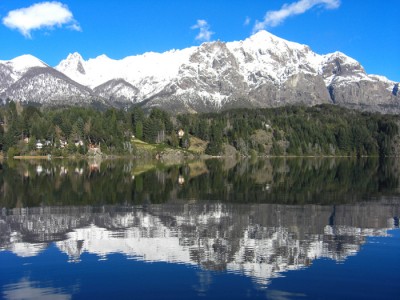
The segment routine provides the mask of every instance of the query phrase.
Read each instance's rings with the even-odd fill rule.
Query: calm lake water
[[[0,299],[289,299],[398,299],[400,290],[400,160],[380,161],[376,159],[272,159],[268,160],[208,160],[173,166],[131,161],[12,161],[0,164]]]

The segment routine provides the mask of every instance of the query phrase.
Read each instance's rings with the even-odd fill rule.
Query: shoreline
[[[53,158],[50,156],[51,157],[47,156],[35,156],[29,155],[27,156],[14,156],[13,159],[18,160],[42,160],[47,159],[45,160],[50,160]]]
[[[341,155],[340,156],[324,155],[306,155],[302,156],[288,155],[283,155],[275,156],[271,155],[265,156],[247,156],[217,155],[214,156],[205,154],[197,155],[192,154],[188,156],[183,155],[183,156],[178,155],[172,158],[168,155],[165,156],[161,155],[158,157],[151,157],[150,160],[167,160],[188,160],[199,159],[203,160],[212,159],[224,159],[228,158],[243,159],[253,159],[251,158],[262,159],[289,158],[289,159],[300,158],[380,158],[380,156],[360,156],[362,157]],[[55,157],[50,155],[37,155],[39,156],[31,155],[22,155],[18,156],[14,156],[13,159],[18,160],[42,160],[65,159],[75,159],[79,160],[92,159],[102,159],[106,160],[113,159],[120,159],[141,160],[145,158],[149,159],[149,157],[129,155],[105,155],[96,157],[83,155],[81,156],[71,156],[63,157],[59,156]],[[8,159],[0,154],[0,160],[6,160]],[[396,158],[400,156],[385,156],[385,158]]]

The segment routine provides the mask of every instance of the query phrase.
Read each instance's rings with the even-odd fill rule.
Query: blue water
[[[301,295],[314,299],[398,299],[400,291],[400,230],[392,230],[389,237],[378,237],[368,238],[366,244],[362,247],[360,252],[340,264],[330,259],[320,259],[315,261],[311,267],[300,271],[290,272],[286,272],[284,278],[276,278],[269,287],[270,290],[279,291],[283,291],[291,298],[295,298],[295,295]]]
[[[218,160],[154,169],[144,172],[133,164],[115,160],[103,163],[96,170],[74,161],[46,162],[13,162],[0,170],[0,299],[277,299],[400,299],[400,231],[399,227],[400,205],[400,161],[386,163],[376,160],[319,159],[303,160],[286,160],[225,162]]]
[[[195,265],[189,266],[183,263],[149,262],[138,259],[128,259],[126,255],[115,253],[102,257],[88,253],[82,253],[79,262],[73,262],[52,243],[38,255],[31,257],[20,257],[9,251],[0,252],[1,273],[0,277],[1,295],[4,299],[154,299],[302,299],[397,299],[400,291],[400,231],[396,229],[388,231],[389,235],[385,237],[368,237],[357,253],[339,262],[332,259],[322,258],[313,260],[311,265],[297,270],[281,272],[277,278],[272,278],[267,285],[259,284],[251,276],[227,271],[210,271]]]
[[[161,263],[147,263],[142,261],[130,260],[119,254],[115,254],[108,256],[107,260],[99,261],[96,255],[83,255],[81,263],[67,263],[67,257],[52,246],[42,254],[34,258],[21,259],[10,253],[1,253],[0,258],[2,269],[1,283],[4,299],[22,292],[17,290],[23,288],[25,297],[39,293],[43,290],[43,295],[47,295],[51,298],[55,295],[62,295],[66,298],[71,297],[75,299],[167,299],[191,299],[207,297],[209,299],[221,299],[221,297],[228,297],[232,299],[255,298],[265,298],[265,291],[256,289],[250,278],[228,273],[203,271],[196,267],[189,267],[181,264]],[[31,291],[37,289],[36,293]]]

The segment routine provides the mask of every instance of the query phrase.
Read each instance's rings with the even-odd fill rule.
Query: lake
[[[397,299],[400,291],[400,232],[399,227],[400,205],[400,161],[395,159],[305,158],[198,161],[177,165],[140,161],[113,160],[105,161],[75,161],[67,160],[10,161],[0,163],[0,298],[6,299],[289,299]]]

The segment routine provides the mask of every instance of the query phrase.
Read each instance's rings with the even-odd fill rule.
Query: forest
[[[17,155],[43,155],[68,156],[74,154],[86,155],[90,147],[99,147],[104,154],[136,156],[134,140],[139,140],[151,144],[163,145],[168,148],[189,151],[192,138],[202,139],[206,144],[205,154],[216,156],[232,153],[243,156],[386,156],[396,155],[396,147],[399,131],[398,126],[399,116],[351,110],[332,105],[322,105],[311,107],[296,106],[256,109],[239,109],[207,114],[184,114],[174,115],[156,108],[146,112],[139,107],[126,110],[110,109],[103,111],[85,107],[43,108],[35,106],[23,106],[12,101],[0,108],[0,148],[4,155],[10,157]],[[183,135],[179,136],[177,131],[181,131]]]

